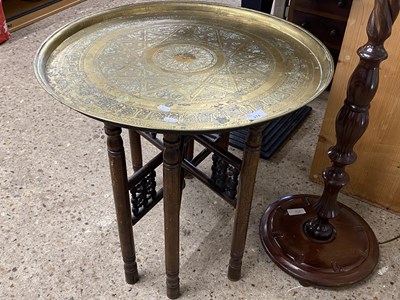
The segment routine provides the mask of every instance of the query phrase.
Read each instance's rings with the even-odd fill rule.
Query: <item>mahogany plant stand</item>
[[[400,0],[376,0],[367,27],[368,42],[358,50],[360,61],[349,80],[346,99],[337,116],[336,123],[337,144],[328,150],[328,155],[332,162],[332,166],[325,169],[322,174],[324,181],[324,190],[321,196],[309,195],[297,195],[284,197],[269,206],[262,217],[260,225],[260,235],[263,246],[270,257],[281,269],[298,279],[303,285],[315,285],[332,287],[352,284],[366,278],[374,269],[377,263],[379,255],[378,243],[372,230],[366,222],[353,210],[337,202],[338,192],[349,182],[349,177],[345,170],[346,166],[352,164],[356,159],[353,147],[366,130],[368,123],[368,113],[371,101],[374,97],[378,87],[380,63],[387,58],[387,53],[383,46],[384,41],[390,36],[392,26],[399,12]]]

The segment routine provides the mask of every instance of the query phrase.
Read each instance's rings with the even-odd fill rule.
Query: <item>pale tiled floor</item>
[[[165,299],[162,209],[160,204],[134,228],[141,281],[132,287],[124,282],[109,175],[102,124],[69,110],[46,94],[35,80],[32,63],[36,51],[43,40],[56,29],[74,18],[99,10],[136,1],[87,1],[13,33],[11,40],[0,46],[1,85],[0,90],[1,139],[0,150],[0,299]],[[259,241],[258,228],[259,220],[267,205],[282,195],[301,193],[321,194],[322,188],[307,179],[326,102],[326,94],[310,103],[314,110],[302,126],[272,159],[260,162],[243,268],[243,278],[238,282],[230,282],[226,277],[233,217],[233,211],[228,205],[195,181],[188,180],[183,197],[181,224],[181,269],[182,299],[399,299],[400,249],[399,239],[380,245],[380,258],[377,268],[369,278],[353,286],[336,289],[306,288],[275,266],[263,250]],[[340,200],[351,207],[367,220],[381,243],[399,235],[400,216],[341,194]],[[145,144],[146,156],[150,157],[155,149]],[[233,5],[239,5],[240,1],[220,1]]]

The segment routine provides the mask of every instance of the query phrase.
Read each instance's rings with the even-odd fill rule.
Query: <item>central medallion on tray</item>
[[[187,73],[200,72],[213,67],[217,64],[218,59],[216,53],[210,49],[199,45],[183,44],[170,44],[156,50],[152,56],[152,60],[154,64],[163,70],[170,72]]]
[[[136,100],[141,101],[145,100],[148,104],[157,107],[160,101],[179,103],[189,109],[190,103],[196,103],[196,108],[201,104],[208,107],[212,101],[216,106],[222,101],[228,102],[248,98],[252,98],[274,84],[280,78],[275,66],[282,60],[281,55],[272,45],[264,41],[242,33],[223,28],[217,28],[204,24],[152,24],[152,26],[136,28],[135,24],[128,23],[124,26],[116,29],[101,38],[101,43],[93,48],[89,45],[89,52],[93,59],[93,64],[87,64],[86,73],[90,74],[92,82],[98,83],[101,88],[107,87],[107,93],[114,94],[119,101]],[[126,95],[121,97],[121,92]]]

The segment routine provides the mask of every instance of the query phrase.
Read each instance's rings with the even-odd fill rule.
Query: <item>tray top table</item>
[[[312,36],[294,25],[271,16],[242,9],[206,4],[160,2],[122,7],[81,19],[55,32],[40,48],[36,62],[36,71],[40,82],[47,91],[64,104],[90,117],[128,127],[167,132],[199,132],[228,130],[263,122],[285,114],[305,105],[323,91],[331,79],[333,71],[331,57],[325,47]]]
[[[293,24],[259,12],[213,4],[181,2],[154,2],[120,7],[79,19],[58,30],[45,41],[39,50],[35,62],[36,76],[43,87],[60,102],[81,113],[104,122],[108,140],[108,149],[121,244],[127,282],[137,281],[137,274],[133,241],[124,152],[120,135],[121,127],[138,130],[164,133],[164,205],[166,236],[167,295],[171,298],[179,296],[179,223],[181,143],[180,136],[226,131],[250,126],[250,132],[240,169],[240,173],[229,277],[235,281],[239,278],[260,145],[261,127],[266,122],[302,107],[321,93],[330,82],[333,72],[333,64],[328,50],[310,34]]]

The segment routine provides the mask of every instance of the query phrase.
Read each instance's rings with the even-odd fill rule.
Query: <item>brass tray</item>
[[[327,49],[314,37],[302,29],[290,23],[271,16],[246,9],[194,2],[154,2],[123,6],[77,20],[58,30],[45,41],[38,51],[35,62],[35,70],[38,80],[47,91],[65,105],[93,118],[127,127],[164,132],[200,132],[229,130],[267,121],[292,111],[306,104],[322,92],[330,82],[333,72],[332,59]]]

